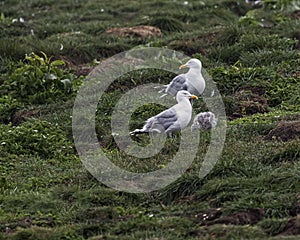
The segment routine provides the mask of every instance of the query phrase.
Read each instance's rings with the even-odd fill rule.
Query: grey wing
[[[176,96],[177,92],[181,90],[187,90],[188,86],[186,79],[185,74],[181,74],[177,76],[170,82],[170,83],[166,89],[166,93],[168,93],[172,95]]]
[[[150,122],[148,123],[152,125],[151,128],[153,130],[159,132],[164,132],[171,128],[175,125],[177,125],[177,115],[175,110],[171,108],[164,111],[157,115],[152,118],[151,119],[151,124]]]

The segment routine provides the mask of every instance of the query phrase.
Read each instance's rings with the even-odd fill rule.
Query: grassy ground
[[[300,233],[300,67],[300,22],[299,1],[268,1],[260,7],[253,7],[240,0],[200,1],[108,1],[34,0],[22,1],[0,1],[0,154],[0,239],[299,239]],[[222,156],[211,172],[203,180],[198,177],[200,162],[206,150],[210,137],[209,132],[201,132],[201,143],[195,162],[180,179],[161,190],[146,194],[135,194],[115,191],[99,183],[83,166],[75,150],[72,134],[72,109],[77,90],[97,62],[139,45],[166,47],[199,58],[216,83],[223,97],[228,119],[227,138]],[[100,143],[116,164],[132,171],[149,171],[160,168],[175,151],[171,142],[167,142],[165,152],[145,162],[130,158],[116,148],[110,129],[110,115],[116,99],[129,89],[143,83],[167,82],[174,76],[169,73],[149,69],[124,76],[104,94],[98,109],[96,130]],[[117,36],[106,32],[108,28],[135,26],[150,25],[157,27],[162,31],[162,35],[145,37],[137,35]],[[140,126],[144,120],[161,110],[158,106],[145,106],[140,117],[136,115],[131,128]]]

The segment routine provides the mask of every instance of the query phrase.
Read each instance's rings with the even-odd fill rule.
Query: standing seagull
[[[192,113],[192,107],[189,99],[198,99],[198,97],[189,93],[189,92],[185,90],[180,90],[176,96],[177,104],[153,117],[149,118],[146,122],[142,129],[137,129],[131,132],[130,131],[130,135],[134,135],[139,134],[155,132],[158,133],[167,133],[171,138],[173,132],[177,132],[185,128],[189,123],[191,119]]]
[[[160,97],[163,97],[169,94],[175,96],[176,96],[177,92],[181,90],[186,90],[192,94],[199,95],[203,93],[206,84],[201,72],[202,68],[202,64],[200,60],[194,58],[189,60],[186,64],[180,66],[179,69],[188,68],[190,69],[187,73],[181,74],[175,77],[169,84],[164,87],[167,87],[159,92],[166,92]]]

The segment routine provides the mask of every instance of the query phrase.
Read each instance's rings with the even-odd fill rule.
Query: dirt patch
[[[60,56],[56,59],[62,60],[65,64],[64,68],[68,69],[72,69],[73,70],[75,75],[79,77],[80,76],[87,76],[94,68],[93,66],[89,66],[85,64],[81,64],[81,60],[79,59],[74,59],[70,60],[70,59],[64,56]]]
[[[140,25],[142,26],[127,27],[117,28],[111,28],[105,31],[107,32],[104,33],[124,37],[130,36],[133,37],[143,37],[141,38],[156,36],[160,36],[162,33],[160,29],[156,27],[144,25]]]
[[[239,103],[239,106],[240,112],[244,114],[245,115],[251,115],[257,113],[262,113],[267,112],[267,99],[259,94],[256,93],[251,90],[242,90],[238,92],[235,95]]]
[[[28,217],[25,218],[18,221],[4,224],[0,228],[0,232],[4,232],[8,234],[12,234],[13,233],[19,228],[29,228],[35,225],[35,226],[54,227],[55,225],[55,221],[53,217],[46,217],[48,216],[42,217],[36,217],[38,218],[28,216]]]
[[[253,93],[253,94],[260,95],[264,95],[265,93],[266,92],[264,87],[260,86],[247,86],[243,87],[240,91],[246,91],[244,92],[249,91]]]
[[[293,73],[292,76],[295,77],[300,77],[300,71],[297,71]],[[300,38],[299,41],[300,43]],[[299,46],[300,46],[300,45],[299,44]]]
[[[3,224],[0,228],[0,232],[4,232],[8,234],[9,234],[14,232],[16,228],[20,227],[21,228],[27,228],[31,227],[33,220],[33,218],[31,217],[27,217],[23,219],[15,222]]]
[[[86,76],[95,68],[93,67],[84,65],[86,64],[81,64],[77,66],[76,65],[75,72],[76,76]]]
[[[260,208],[251,208],[247,209],[244,211],[234,213],[230,215],[225,216],[221,216],[222,214],[222,210],[221,208],[217,208],[215,209],[210,209],[206,211],[200,213],[195,216],[196,218],[195,222],[199,223],[202,226],[208,226],[216,224],[229,224],[238,225],[255,224],[264,218],[264,209]]]
[[[300,49],[300,32],[295,32],[293,35],[293,36],[297,41],[298,39],[298,43],[295,45],[295,49]]]
[[[291,18],[296,19],[300,19],[300,10],[298,10],[294,12],[289,15]]]
[[[279,122],[277,126],[268,133],[264,138],[264,140],[273,140],[275,139],[283,141],[287,141],[300,137],[300,120],[291,121],[287,121],[283,120]]]
[[[279,234],[280,235],[296,235],[300,234],[300,215],[298,215],[294,217],[289,220],[284,228]]]
[[[268,112],[268,106],[267,99],[263,96],[264,92],[264,90],[260,88],[254,88],[248,88],[242,89],[239,91],[235,93],[234,98],[236,103],[235,104],[235,110],[231,117],[233,119],[251,115],[258,113],[263,113]]]
[[[13,116],[11,121],[13,125],[18,125],[23,122],[29,119],[29,118],[38,117],[40,115],[40,111],[38,110],[20,110],[22,111],[17,111]]]
[[[290,214],[291,216],[295,216],[300,215],[300,202],[295,203],[293,206],[292,206],[290,210]]]
[[[199,223],[201,224],[199,225],[207,225],[207,223],[213,221],[218,218],[222,215],[222,210],[221,208],[218,208],[214,209],[209,209],[200,213],[199,212],[196,216],[196,222]]]
[[[96,223],[105,222],[112,222],[117,216],[117,214],[113,208],[107,207],[98,207],[100,208],[94,207],[96,208],[90,208],[86,209],[81,212],[79,212],[76,218],[79,220],[84,220],[90,223],[93,223],[98,222]]]
[[[264,215],[264,210],[260,208],[250,208],[244,211],[240,212],[239,212],[226,216],[220,218],[213,221],[209,223],[209,225],[216,224],[233,224],[237,225],[254,224],[258,222],[263,219]]]

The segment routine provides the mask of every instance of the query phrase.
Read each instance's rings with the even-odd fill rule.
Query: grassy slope
[[[254,12],[241,1],[189,1],[188,6],[179,1],[103,1],[39,0],[19,1],[14,0],[1,3],[0,34],[1,129],[0,134],[0,239],[210,239],[279,239],[286,234],[291,239],[298,239],[300,234],[299,224],[300,192],[300,168],[299,137],[285,142],[276,140],[268,141],[263,139],[281,119],[299,119],[300,62],[298,45],[300,24],[298,14],[286,11],[259,9]],[[11,88],[13,79],[19,76],[15,70],[26,63],[19,62],[26,53],[42,51],[56,59],[63,59],[73,71],[80,75],[85,67],[90,66],[94,59],[103,59],[141,44],[149,44],[153,46],[166,46],[200,58],[208,72],[212,75],[224,97],[229,122],[227,139],[222,157],[209,175],[203,179],[198,179],[199,161],[205,152],[209,134],[203,133],[203,141],[197,158],[184,176],[164,189],[150,194],[131,194],[112,190],[100,184],[86,171],[75,153],[71,131],[71,118],[74,95],[66,96],[59,93],[53,93],[46,104],[38,104],[40,98],[31,97],[35,104],[18,98],[18,90]],[[105,148],[113,157],[115,162],[126,167],[130,165],[132,171],[157,169],[165,160],[161,155],[145,164],[141,164],[123,155],[115,148],[109,129],[109,115],[97,115],[97,131]],[[154,24],[162,29],[163,36],[147,38],[110,36],[104,33],[108,27]],[[99,112],[111,112],[113,97],[121,96],[121,89],[134,87],[132,82],[141,83],[141,74],[131,74],[118,83],[116,88],[106,94]],[[143,71],[143,82],[154,82],[158,75],[162,80],[173,77],[163,72]],[[144,108],[143,119],[135,119],[135,126],[160,109]],[[71,77],[68,69],[56,74]],[[265,19],[266,28],[259,26],[262,15]],[[23,17],[25,22],[11,21]],[[168,149],[172,154],[172,145]]]

